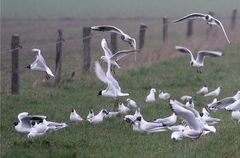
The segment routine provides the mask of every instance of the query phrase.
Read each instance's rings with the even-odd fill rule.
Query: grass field
[[[219,111],[211,115],[221,119],[221,122],[216,126],[217,130],[217,134],[210,134],[198,140],[193,140],[185,139],[179,142],[173,142],[170,138],[170,132],[147,135],[133,132],[130,126],[122,120],[122,116],[111,119],[107,119],[101,125],[92,125],[87,122],[72,124],[67,128],[48,135],[30,140],[25,136],[15,132],[11,122],[16,120],[17,114],[23,111],[27,111],[32,114],[43,114],[48,116],[50,120],[59,121],[63,121],[68,120],[71,107],[78,109],[76,110],[86,118],[89,108],[93,108],[97,112],[102,108],[113,109],[113,104],[111,99],[107,99],[103,97],[96,97],[97,91],[105,87],[102,83],[98,81],[94,73],[84,77],[63,83],[57,90],[53,88],[47,83],[41,84],[33,88],[31,83],[29,83],[27,78],[22,79],[21,95],[13,96],[4,93],[1,98],[2,108],[1,112],[2,146],[2,156],[5,157],[160,157],[238,157],[240,149],[240,140],[238,136],[240,129],[238,124],[230,119],[230,113],[223,111]],[[208,59],[208,63],[204,69],[202,74],[197,74],[195,69],[190,68],[186,58],[182,57],[157,63],[150,66],[128,71],[117,73],[117,77],[123,90],[130,93],[130,97],[139,103],[142,112],[147,121],[159,117],[163,117],[172,114],[167,103],[158,101],[153,105],[147,105],[144,101],[149,89],[152,87],[165,90],[171,93],[176,98],[186,94],[193,95],[196,101],[196,106],[199,110],[209,102],[211,102],[211,98],[205,98],[195,95],[196,90],[204,84],[206,84],[213,89],[219,85],[223,86],[223,90],[219,98],[235,94],[239,87],[240,78],[239,65],[239,45],[235,45],[222,50],[225,54],[224,57],[216,59]]]
[[[228,2],[222,0],[210,2],[206,0],[198,1],[182,0],[162,1],[161,3],[157,0],[147,1],[143,0],[119,1],[103,0],[99,1],[93,0],[71,0],[67,1],[59,0],[44,1],[30,0],[1,0],[1,7],[1,100],[1,158],[28,158],[57,157],[61,158],[88,157],[156,157],[213,158],[217,157],[222,158],[228,157],[237,158],[240,154],[239,124],[231,120],[229,111],[218,111],[211,114],[215,117],[220,118],[221,122],[216,126],[217,132],[195,140],[185,139],[179,142],[170,141],[170,131],[149,135],[133,132],[131,127],[123,121],[122,116],[105,120],[101,125],[92,125],[87,122],[70,124],[68,128],[40,137],[31,140],[15,131],[13,124],[20,112],[27,111],[31,114],[38,114],[47,115],[50,121],[68,121],[71,108],[75,108],[84,118],[92,107],[96,113],[103,108],[113,111],[113,99],[96,96],[99,90],[105,88],[104,84],[97,79],[92,66],[90,73],[86,75],[82,73],[82,27],[103,24],[115,25],[123,29],[138,40],[139,23],[145,23],[148,27],[146,32],[145,47],[137,58],[137,62],[133,62],[133,56],[119,62],[123,69],[116,71],[115,75],[124,92],[129,92],[131,98],[137,101],[146,120],[152,120],[156,118],[168,116],[171,112],[167,103],[159,100],[153,105],[146,104],[144,100],[149,91],[152,87],[170,92],[176,98],[185,95],[194,95],[195,105],[199,110],[212,100],[212,98],[205,98],[196,95],[196,91],[205,83],[211,90],[218,86],[224,86],[218,99],[235,94],[240,88],[240,70],[239,60],[240,42],[239,17],[235,31],[229,29],[230,17],[233,8],[239,8],[239,0],[232,0]],[[232,43],[228,45],[221,31],[215,28],[207,39],[206,35],[207,25],[198,21],[194,23],[194,35],[189,39],[185,39],[186,23],[175,25],[169,23],[169,40],[164,44],[162,40],[162,17],[168,15],[170,21],[180,16],[193,11],[207,12],[213,10],[222,21],[226,29]],[[31,51],[32,48],[39,48],[43,50],[43,54],[50,68],[54,69],[56,31],[63,28],[63,37],[67,41],[63,43],[62,82],[57,89],[52,86],[53,80],[43,83],[44,74],[39,72],[27,70],[23,67],[32,62],[34,55]],[[181,57],[174,49],[175,45],[187,46],[194,51],[205,49],[224,51],[224,56],[216,59],[208,58],[202,74],[198,74],[189,65],[189,58]],[[11,55],[9,51],[11,36],[16,33],[20,35],[20,43],[23,47],[19,54],[20,80],[20,95],[10,95],[11,65]],[[99,43],[103,37],[109,39],[109,34],[94,33],[91,43],[92,65],[103,54]],[[118,49],[125,49],[129,47],[118,40]],[[73,70],[76,74],[74,78],[69,79]],[[122,98],[123,103],[127,98]]]

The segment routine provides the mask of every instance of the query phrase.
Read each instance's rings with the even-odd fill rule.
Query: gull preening
[[[223,55],[223,53],[221,52],[216,51],[212,51],[206,50],[198,51],[196,59],[194,58],[193,54],[188,48],[180,46],[175,46],[175,49],[182,53],[189,54],[191,57],[190,65],[197,68],[197,72],[200,73],[201,73],[201,67],[205,66],[204,65],[204,61],[205,57],[219,57]]]
[[[92,26],[91,29],[95,31],[102,31],[113,32],[121,35],[121,39],[126,42],[130,44],[130,46],[134,48],[136,51],[136,41],[135,39],[131,37],[120,29],[114,26],[108,25],[101,25],[99,26]]]
[[[31,69],[32,70],[42,71],[46,72],[46,78],[49,79],[51,75],[53,78],[54,76],[52,72],[48,66],[47,65],[42,55],[41,56],[41,51],[42,50],[38,49],[35,48],[31,50],[34,52],[37,52],[36,58],[34,62],[26,67],[27,68]]]
[[[106,74],[103,70],[99,63],[99,62],[96,61],[95,64],[95,71],[97,76],[100,80],[106,84],[107,84],[107,88],[104,90],[99,91],[98,95],[102,95],[102,96],[115,98],[125,96],[129,96],[129,94],[127,93],[123,93],[121,92],[121,88],[118,83],[116,79],[112,76],[110,68],[111,66],[110,62],[108,60],[108,68]]]
[[[104,54],[106,55],[102,56],[101,55],[101,59],[107,63],[108,63],[109,60],[111,64],[117,66],[118,68],[122,68],[118,65],[117,61],[126,56],[134,52],[136,52],[139,50],[122,50],[117,52],[113,54],[111,50],[110,50],[108,46],[107,41],[105,38],[103,38],[101,44],[103,51],[104,49]]]
[[[223,23],[219,22],[221,21],[208,14],[197,13],[193,13],[188,15],[187,15],[177,20],[176,20],[172,22],[177,23],[187,19],[202,19],[206,21],[207,23],[207,24],[211,25],[215,25],[219,27],[223,32],[229,44],[230,42],[230,41],[222,24]]]

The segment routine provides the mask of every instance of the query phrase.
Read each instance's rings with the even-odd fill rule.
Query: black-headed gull
[[[153,121],[154,122],[158,123],[162,123],[164,127],[165,126],[171,126],[176,123],[177,119],[177,117],[175,113],[173,113],[173,114],[169,116],[164,118],[160,118]]]
[[[220,94],[222,87],[220,86],[216,88],[216,89],[205,94],[204,96],[207,97],[211,96],[212,97],[216,97]]]
[[[95,71],[97,76],[100,80],[106,84],[107,84],[107,88],[104,90],[99,91],[98,95],[101,95],[107,97],[111,97],[116,99],[116,98],[124,96],[129,96],[129,94],[127,93],[123,93],[121,92],[121,88],[118,83],[116,79],[112,76],[110,68],[111,66],[110,62],[108,62],[108,68],[106,74],[103,70],[99,63],[99,62],[96,61],[95,64]]]
[[[120,29],[114,26],[108,25],[101,25],[99,26],[92,26],[91,29],[95,31],[102,31],[113,32],[121,35],[121,39],[126,42],[130,44],[130,46],[134,48],[136,51],[136,41],[135,39],[131,37]]]
[[[70,121],[78,122],[82,122],[84,119],[77,113],[75,109],[72,109],[72,110],[70,114]]]
[[[208,106],[208,109],[212,110],[223,109],[229,105],[233,104],[234,103],[239,100],[240,100],[240,91],[239,91],[233,96],[224,98],[216,102],[211,104],[211,105]]]
[[[37,122],[42,121],[42,120],[47,118],[46,116],[40,115],[29,115],[29,113],[27,112],[22,112],[18,114],[18,122],[14,122],[15,128],[16,131],[22,133],[29,133],[32,127],[32,122]]]
[[[168,100],[171,96],[169,93],[159,90],[159,99],[164,100]]]
[[[87,118],[88,121],[91,117],[95,116],[94,115],[94,113],[93,109],[90,109],[88,114],[86,118]]]
[[[107,117],[108,111],[106,109],[102,109],[98,114],[87,119],[90,123],[95,124],[97,124],[102,123],[105,117],[106,115]]]
[[[155,88],[151,88],[150,91],[145,100],[147,103],[152,103],[156,101],[155,97],[156,89]]]
[[[208,94],[208,88],[205,84],[200,90],[195,93],[205,95],[207,92]]]
[[[107,115],[104,117],[109,118],[117,116],[120,112],[118,111],[109,111]]]
[[[239,124],[240,122],[240,111],[232,111],[231,114],[231,118],[234,120],[238,121]]]
[[[192,13],[190,14],[185,16],[177,20],[176,20],[172,22],[177,23],[186,19],[202,19],[206,21],[207,23],[207,24],[211,25],[215,25],[219,27],[223,32],[229,44],[230,42],[230,41],[222,24],[223,23],[219,22],[221,21],[208,14],[196,13]]]
[[[121,113],[127,113],[130,109],[122,103],[121,103],[119,104],[118,105],[118,111]]]
[[[46,72],[47,75],[46,76],[47,79],[49,79],[51,75],[53,78],[54,76],[52,72],[48,66],[47,65],[42,55],[41,56],[41,51],[42,50],[38,49],[35,48],[31,50],[34,52],[37,52],[36,58],[34,62],[26,67],[27,68],[32,69],[30,70],[35,70],[42,71]]]
[[[129,98],[127,98],[126,102],[127,100],[127,106],[131,109],[137,109],[138,107],[137,103],[133,100]]]
[[[113,54],[111,50],[110,50],[108,46],[107,41],[105,38],[103,38],[101,44],[103,51],[104,49],[104,54],[106,55],[102,56],[101,55],[101,59],[107,63],[108,63],[109,59],[111,61],[109,62],[113,65],[118,66],[116,67],[121,68],[118,64],[117,61],[126,56],[132,53],[138,51],[134,49],[135,50],[122,50],[117,52]]]
[[[191,57],[190,65],[197,68],[197,72],[200,73],[201,73],[201,67],[205,66],[204,65],[204,61],[205,57],[219,57],[223,55],[223,53],[221,52],[216,51],[204,50],[198,51],[196,59],[194,58],[193,54],[188,48],[180,46],[175,46],[175,49],[182,53],[187,54],[189,54]]]
[[[195,105],[194,104],[193,99],[191,99],[185,103],[185,107],[186,106],[193,108],[194,108]]]

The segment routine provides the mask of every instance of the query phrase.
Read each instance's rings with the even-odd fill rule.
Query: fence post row
[[[56,52],[55,67],[55,74],[54,85],[55,87],[59,85],[61,78],[61,74],[62,58],[62,40],[63,42],[62,30],[60,29],[59,28],[58,32],[56,44]]]
[[[17,48],[20,48],[20,39],[19,35],[15,34],[17,35],[13,35],[11,39],[11,48],[12,66],[11,83],[11,94],[19,94],[19,70],[18,63],[19,49]]]
[[[168,38],[168,20],[166,16],[164,17],[163,18],[163,31],[162,29],[163,33],[163,37],[162,35],[163,42],[167,42],[166,41]]]
[[[231,19],[231,23],[230,27],[233,31],[235,28],[237,15],[237,9],[234,9],[232,13]]]
[[[90,41],[91,37],[90,36],[91,32],[91,28],[89,27],[84,27],[83,30],[83,71],[84,73],[89,72],[91,64],[91,60],[90,45]]]
[[[138,47],[140,51],[144,46],[145,40],[145,34],[147,27],[145,24],[141,24],[140,26],[139,33],[139,47]]]

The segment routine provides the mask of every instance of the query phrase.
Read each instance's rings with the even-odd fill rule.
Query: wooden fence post
[[[19,72],[18,63],[19,49],[17,48],[20,48],[20,39],[19,35],[15,34],[17,35],[13,35],[11,39],[11,48],[12,52],[11,50],[12,62],[12,66],[11,83],[11,93],[14,94],[19,94]]]
[[[59,84],[61,79],[61,74],[62,58],[62,43],[63,39],[62,34],[62,30],[60,29],[59,28],[56,42],[56,52],[55,67],[55,74],[54,85],[56,88]]]
[[[193,19],[189,19],[191,20],[188,20],[187,26],[187,30],[186,37],[188,38],[192,36],[193,34],[193,24],[194,20]]]
[[[145,24],[141,24],[140,26],[139,33],[139,50],[140,50],[144,47],[145,39],[145,34],[147,26]]]
[[[237,16],[237,9],[234,9],[232,13],[231,20],[230,28],[233,30],[235,29],[236,22]]]
[[[110,37],[111,35],[110,39],[111,37],[110,43],[110,47],[113,54],[117,52],[117,33],[113,33],[115,32],[111,33]]]
[[[90,36],[91,32],[91,28],[89,27],[84,27],[83,30],[83,72],[85,73],[90,71],[91,61],[90,45],[90,41],[91,37]]]
[[[162,29],[163,33],[163,37],[162,35],[163,42],[167,42],[166,41],[168,38],[168,20],[166,16],[164,17],[163,18],[163,31]]]

